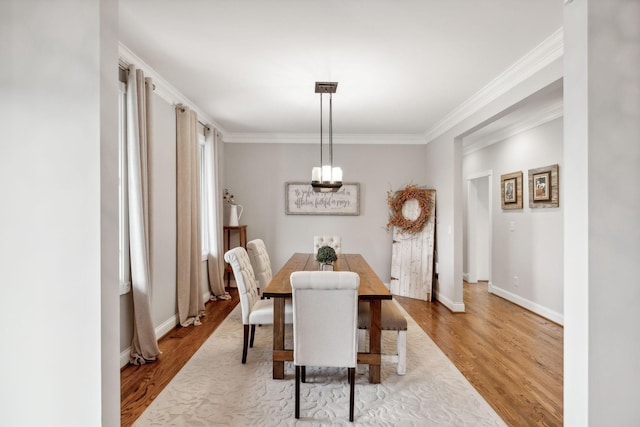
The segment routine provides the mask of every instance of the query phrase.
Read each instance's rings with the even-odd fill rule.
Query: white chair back
[[[264,243],[262,239],[255,239],[247,242],[247,250],[254,273],[256,279],[260,290],[260,296],[262,293],[271,280],[273,275],[269,256]]]
[[[353,272],[311,271],[293,272],[290,277],[293,297],[293,319],[294,365],[303,366],[355,367],[357,358],[358,291],[360,280],[359,275]]]
[[[337,255],[340,255],[342,247],[341,244],[341,236],[314,236],[314,249],[313,251],[314,255],[317,254],[319,248],[324,246],[328,246],[332,247],[335,251]]]
[[[241,305],[243,324],[248,326],[249,322],[249,318],[252,308],[260,298],[258,290],[258,285],[246,250],[242,247],[236,247],[226,252],[224,256],[225,261],[231,265],[237,286]]]

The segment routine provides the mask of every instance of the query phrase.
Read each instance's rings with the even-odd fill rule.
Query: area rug
[[[346,369],[326,368],[307,368],[307,382],[301,385],[301,420],[294,419],[294,368],[292,363],[285,363],[285,380],[272,380],[271,348],[272,326],[257,327],[254,347],[249,349],[247,363],[241,364],[242,342],[243,331],[239,305],[233,311],[137,420],[133,426],[336,426],[346,425],[369,426],[506,426],[504,422],[406,312],[398,305],[408,319],[407,348],[407,374],[398,377],[393,363],[383,363],[380,384],[369,384],[366,367],[360,366],[356,379],[355,423],[348,422],[349,388],[346,379]],[[395,350],[396,333],[383,331],[383,349]]]

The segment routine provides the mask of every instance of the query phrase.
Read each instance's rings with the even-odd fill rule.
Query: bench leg
[[[358,345],[357,347],[359,352],[364,352],[365,350],[365,346],[366,330],[364,329],[358,329],[357,334]]]
[[[398,356],[397,369],[397,375],[406,375],[406,338],[407,330],[402,330],[398,331],[397,342],[397,352]]]

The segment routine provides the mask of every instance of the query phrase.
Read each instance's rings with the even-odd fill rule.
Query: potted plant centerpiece
[[[333,247],[327,246],[323,246],[318,249],[316,256],[316,260],[320,263],[320,270],[333,270],[333,264],[337,259],[337,255]]]

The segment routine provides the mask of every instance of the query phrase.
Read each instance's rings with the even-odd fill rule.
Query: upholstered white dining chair
[[[395,354],[384,353],[384,348],[383,351],[382,360],[387,362],[396,363],[396,371],[398,375],[406,375],[406,353],[407,321],[393,300],[383,300],[381,306],[381,331],[397,331],[397,335],[396,350]],[[360,351],[365,351],[365,345],[366,333],[370,328],[370,306],[369,302],[361,302],[359,305],[358,320],[358,347]]]
[[[259,288],[259,293],[260,297],[271,280],[273,275],[269,256],[263,240],[259,239],[255,239],[247,242],[247,251]]]
[[[225,261],[231,265],[238,290],[242,313],[242,318],[244,329],[242,363],[246,363],[248,347],[253,347],[256,325],[266,325],[273,324],[273,301],[266,299],[260,299],[259,295],[257,282],[246,250],[242,247],[237,247],[227,251],[224,255]],[[289,302],[285,302],[285,323],[290,325],[293,321],[293,317],[292,304]]]
[[[357,327],[359,275],[353,272],[339,271],[299,271],[292,273],[290,277],[293,303],[293,327],[295,382],[295,419],[300,418],[300,382],[306,382],[306,366],[315,366],[348,368],[348,378],[350,385],[350,397],[349,420],[353,422],[354,416],[355,382],[355,370],[357,363],[357,342],[356,331]]]
[[[324,246],[328,246],[332,247],[335,251],[337,255],[340,255],[342,250],[341,241],[341,236],[314,236],[314,248],[313,252],[316,256],[319,248]]]

